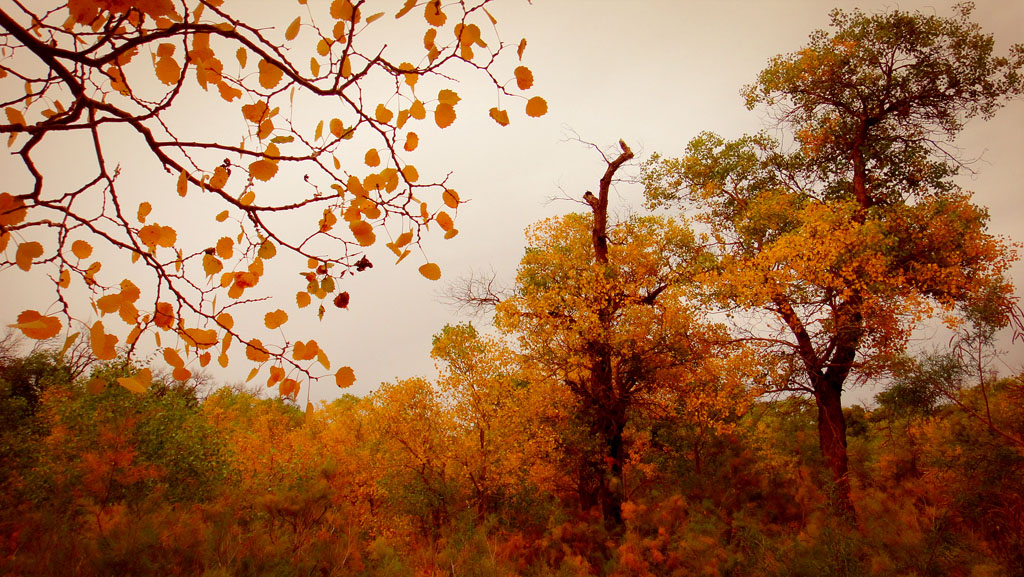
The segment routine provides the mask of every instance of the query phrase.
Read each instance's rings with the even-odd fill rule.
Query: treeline
[[[573,417],[573,399],[522,370],[508,350],[466,325],[447,327],[434,341],[442,375],[433,383],[418,378],[385,385],[365,399],[347,396],[306,413],[288,401],[236,387],[211,388],[156,378],[147,394],[137,395],[116,384],[117,377],[137,369],[122,363],[98,364],[80,377],[54,352],[6,358],[0,371],[0,550],[4,575],[496,575],[936,575],[1021,575],[1024,565],[1024,452],[1006,437],[1024,438],[1024,381],[1012,378],[958,388],[954,403],[930,360],[877,396],[874,409],[847,408],[852,493],[859,515],[853,524],[836,515],[825,491],[830,479],[818,448],[814,405],[800,398],[736,399],[734,411],[712,413],[681,397],[663,406],[637,408],[624,435],[629,457],[622,467],[622,526],[608,527],[597,508],[580,507],[581,458],[593,442]]]

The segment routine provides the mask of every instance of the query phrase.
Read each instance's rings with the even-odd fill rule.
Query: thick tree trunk
[[[834,508],[843,515],[852,517],[855,513],[852,501],[848,462],[846,425],[841,403],[842,381],[826,374],[814,382],[814,394],[818,411],[818,425],[819,445],[827,467],[831,471],[833,483],[830,500]]]

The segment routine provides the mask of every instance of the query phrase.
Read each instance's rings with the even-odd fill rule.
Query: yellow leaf
[[[246,357],[255,362],[266,362],[269,358],[269,352],[263,347],[262,342],[258,339],[254,339],[247,345],[246,352]]]
[[[147,216],[152,211],[152,207],[150,203],[146,202],[142,202],[139,206],[137,214],[137,217],[140,223],[144,223]]]
[[[116,378],[119,385],[135,394],[141,394],[145,392],[147,388],[139,379],[130,377]]]
[[[6,114],[10,123],[17,125],[26,126],[27,124],[25,119],[21,111],[13,107],[6,107]]]
[[[548,109],[546,101],[541,96],[531,98],[527,103],[526,108],[527,115],[533,117],[539,117],[545,115]]]
[[[223,259],[230,259],[233,254],[234,241],[229,237],[221,237],[216,244],[216,252],[219,257]]]
[[[457,104],[461,99],[456,92],[449,89],[443,89],[439,91],[438,97],[438,101],[442,104],[447,104],[453,106]]]
[[[435,281],[441,279],[441,271],[439,266],[434,263],[427,263],[419,267],[420,274],[426,278]]]
[[[91,255],[93,248],[88,242],[81,240],[77,240],[72,243],[72,253],[81,260],[87,258]]]
[[[350,222],[349,226],[356,240],[362,246],[371,246],[375,241],[375,234],[373,231],[373,227],[366,221],[359,220],[357,221]]]
[[[275,245],[269,239],[265,239],[261,244],[257,254],[259,258],[267,260],[273,258],[277,254],[277,250]]]
[[[452,228],[445,233],[444,238],[446,240],[450,239],[454,237],[458,234],[458,230],[454,228]]]
[[[460,201],[460,197],[456,191],[452,189],[446,189],[442,195],[442,199],[445,205],[451,208],[456,209]]]
[[[188,181],[188,175],[183,169],[179,175],[177,183],[177,192],[181,197],[185,197],[187,193]]]
[[[288,319],[287,313],[280,309],[266,314],[264,319],[265,325],[268,329],[275,329],[286,323]]]
[[[509,126],[509,119],[507,111],[498,109],[497,107],[492,107],[489,112],[490,117],[496,121],[499,125],[504,126]]]
[[[396,19],[402,18],[405,15],[417,4],[418,0],[406,0],[403,6],[395,16]]]
[[[278,165],[276,161],[267,159],[262,159],[254,162],[249,165],[249,172],[252,177],[261,181],[269,181],[276,173],[278,169]]]
[[[323,366],[325,370],[330,370],[330,362],[323,350],[317,350],[317,361]]]
[[[443,230],[448,231],[453,228],[453,222],[450,216],[444,211],[440,211],[435,217],[435,221],[436,220]]]
[[[43,340],[51,338],[59,334],[62,328],[62,323],[58,318],[43,315],[37,311],[33,310],[25,310],[18,315],[16,324],[12,324],[7,326],[20,329],[25,336],[37,340]]]
[[[426,3],[424,14],[426,20],[431,26],[438,27],[443,26],[447,18],[441,9],[441,0],[431,0]]]
[[[356,379],[352,367],[341,367],[335,374],[336,383],[339,388],[346,388],[354,384]]]
[[[162,352],[164,360],[167,364],[173,368],[184,367],[184,362],[177,350],[169,347],[168,348],[164,348]]]
[[[297,36],[299,32],[301,21],[301,17],[298,17],[290,24],[285,33],[285,38],[289,41],[294,40]]]
[[[438,127],[443,129],[451,125],[456,120],[456,113],[452,105],[448,104],[438,104],[435,110],[435,121]]]
[[[278,85],[281,80],[284,72],[274,64],[262,58],[258,65],[259,73],[259,82],[262,87],[267,89],[271,89]]]
[[[15,261],[18,267],[25,271],[29,271],[35,258],[42,256],[44,251],[43,247],[40,243],[32,241],[20,244],[17,249]]]
[[[378,104],[375,111],[375,117],[377,121],[383,124],[387,124],[392,120],[393,116],[393,112],[382,104]]]
[[[23,221],[27,213],[23,200],[15,197],[8,193],[0,193],[0,227],[16,225]]]
[[[208,277],[211,277],[219,272],[223,269],[223,264],[213,254],[204,254],[203,259],[203,265],[204,271]]]
[[[418,120],[423,120],[426,116],[426,111],[424,105],[421,101],[417,100],[412,103],[409,109],[409,115]]]
[[[532,71],[528,68],[524,66],[519,66],[514,70],[514,74],[517,81],[517,86],[522,90],[526,90],[532,87],[534,82]]]
[[[378,153],[376,149],[372,148],[366,152],[364,159],[365,164],[371,167],[377,167],[380,163],[380,158]]]
[[[103,325],[101,321],[96,321],[90,329],[90,342],[93,353],[96,358],[100,360],[111,360],[115,358],[117,354],[115,349],[118,339],[116,336],[110,335],[105,333]]]
[[[415,132],[411,132],[407,134],[406,141],[404,146],[404,150],[411,152],[415,150],[418,146],[419,139],[417,134]]]
[[[306,409],[304,415],[304,422],[308,424],[313,420],[314,411],[314,407],[312,402],[307,402]]]

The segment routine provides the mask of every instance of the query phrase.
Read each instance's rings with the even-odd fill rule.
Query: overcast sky
[[[459,208],[459,235],[451,241],[432,238],[426,248],[431,260],[440,264],[446,276],[438,284],[420,277],[411,258],[396,267],[383,262],[347,283],[353,304],[328,322],[311,324],[307,334],[328,349],[334,362],[354,367],[358,383],[346,392],[365,394],[383,381],[434,374],[429,354],[431,336],[447,323],[465,320],[438,299],[444,283],[476,271],[495,272],[502,281],[510,285],[523,250],[525,226],[549,216],[580,210],[583,205],[553,197],[581,198],[584,190],[595,189],[604,167],[594,150],[570,139],[574,136],[604,146],[613,146],[621,137],[632,147],[640,161],[654,152],[678,156],[689,139],[706,129],[731,137],[769,127],[762,112],[745,110],[739,92],[776,54],[798,50],[813,30],[827,26],[830,8],[860,8],[867,12],[895,8],[950,15],[953,2],[826,2],[818,0],[716,0],[712,1],[594,0],[503,0],[492,7],[505,42],[528,38],[527,61],[536,79],[534,92],[546,98],[550,112],[541,119],[514,118],[511,126],[501,129],[485,115],[493,100],[463,97],[457,123],[430,141],[432,168],[419,161],[418,168],[454,172],[449,184],[471,201]],[[966,157],[980,157],[976,175],[962,181],[992,213],[991,232],[1024,241],[1019,224],[1024,216],[1020,182],[1024,182],[1024,101],[1012,102],[991,121],[970,123],[959,142]],[[996,38],[998,52],[1005,53],[1011,42],[1024,42],[1024,0],[979,0],[973,19]],[[44,309],[49,303],[35,302],[19,271],[5,271],[0,282],[15,289],[0,305],[0,318],[9,323],[24,308]],[[622,184],[611,198],[613,214],[642,210],[640,188]],[[334,398],[340,391],[324,381],[312,388],[311,400]],[[1010,364],[1017,370],[1024,364],[1021,344],[1010,350]],[[1024,287],[1024,266],[1013,269],[1016,285]],[[238,370],[221,377],[241,381],[248,368]]]

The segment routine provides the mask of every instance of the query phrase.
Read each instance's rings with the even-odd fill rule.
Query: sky
[[[449,182],[467,202],[458,209],[459,236],[449,241],[429,238],[425,250],[442,268],[445,278],[434,283],[419,276],[412,258],[395,267],[383,262],[349,281],[350,309],[303,329],[327,349],[336,363],[352,365],[358,382],[344,393],[367,394],[384,381],[435,374],[430,352],[431,337],[447,323],[471,320],[442,301],[445,285],[469,274],[495,274],[500,283],[511,287],[524,245],[523,229],[540,219],[581,209],[583,191],[595,189],[605,166],[597,152],[581,140],[613,149],[620,138],[630,145],[640,162],[656,152],[669,156],[679,155],[688,141],[705,129],[730,137],[773,127],[763,111],[747,111],[739,93],[775,55],[799,50],[813,30],[826,27],[831,7],[869,12],[896,8],[950,16],[952,2],[933,0],[927,2],[784,0],[533,0],[502,0],[491,8],[506,43],[527,37],[526,61],[535,75],[535,92],[548,100],[549,112],[541,119],[516,118],[504,129],[486,117],[489,98],[472,98],[473,84],[466,84],[457,123],[429,142],[433,147],[417,166],[453,174]],[[1024,100],[1011,101],[993,120],[971,122],[958,140],[965,158],[977,158],[975,175],[962,177],[962,186],[976,192],[975,201],[991,210],[990,232],[1024,242],[1024,203],[1020,202],[1024,174]],[[997,52],[1004,53],[1012,42],[1024,42],[1024,0],[978,0],[973,19],[996,38]],[[24,283],[19,271],[2,271],[0,284],[8,295],[0,304],[0,319],[9,324],[21,309],[47,306],[33,301],[32,285]],[[640,186],[621,183],[612,193],[611,212],[622,215],[643,210]],[[1007,371],[1024,369],[1024,345],[1005,342]],[[311,401],[332,399],[342,391],[323,381],[309,388]],[[938,332],[919,331],[914,346],[926,348]],[[225,381],[242,380],[247,369],[215,375]],[[1012,272],[1017,287],[1024,287],[1024,266],[1017,264]],[[639,172],[636,163],[623,169],[626,175]],[[488,318],[476,318],[477,326],[487,327]]]

